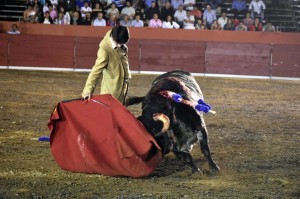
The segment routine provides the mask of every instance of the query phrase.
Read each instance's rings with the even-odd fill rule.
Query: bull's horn
[[[153,115],[153,119],[156,121],[162,121],[163,123],[163,129],[162,127],[161,132],[165,132],[169,129],[170,125],[170,121],[169,117],[161,113],[156,113],[154,114]]]

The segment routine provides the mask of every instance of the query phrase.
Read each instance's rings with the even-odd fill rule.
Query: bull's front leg
[[[189,152],[181,151],[173,150],[174,154],[175,152],[176,157],[177,157],[184,160],[191,168],[193,173],[195,172],[199,172],[202,173],[202,171],[198,168],[194,162],[192,157],[190,153]]]
[[[200,143],[200,148],[202,152],[206,158],[208,162],[210,169],[216,172],[217,171],[221,170],[220,169],[216,163],[214,161],[211,154],[209,144],[207,130],[205,126],[201,129],[202,137],[203,138],[199,139]]]

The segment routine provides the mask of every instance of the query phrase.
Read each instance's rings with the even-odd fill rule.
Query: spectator
[[[175,11],[178,10],[180,5],[183,5],[184,1],[182,0],[171,0],[171,4],[173,8]]]
[[[211,26],[211,30],[221,30],[221,26],[219,24],[217,20],[214,20]]]
[[[72,14],[70,23],[72,24],[70,25],[80,25],[81,23],[81,18],[78,11],[74,11]]]
[[[197,19],[195,26],[195,29],[200,30],[201,30],[202,26],[202,20],[201,19]]]
[[[104,11],[102,5],[103,4],[101,4],[97,2],[96,4],[95,2],[95,6],[92,10],[92,19],[96,19],[97,18],[99,13],[102,13],[103,15]]]
[[[239,25],[240,21],[238,18],[235,18],[233,21],[235,27]]]
[[[186,16],[184,17],[183,24],[183,28],[186,29],[195,29],[194,23],[195,25],[195,20],[194,16],[191,15],[191,10],[186,10]]]
[[[136,19],[132,21],[131,26],[134,27],[144,27],[144,22],[140,19],[140,15],[136,15],[135,18]]]
[[[144,0],[145,5],[146,9],[151,7],[152,3],[157,1],[151,0]]]
[[[255,18],[255,14],[261,15],[260,16],[260,21],[263,21],[264,19],[264,11],[266,8],[266,7],[263,1],[261,0],[252,0],[249,6],[249,10],[251,11],[251,18],[253,19]]]
[[[120,21],[120,25],[123,26],[130,27],[131,25],[131,20],[130,22],[129,17],[126,13],[123,17],[124,18]]]
[[[250,27],[250,31],[262,31],[263,27],[261,22],[260,24],[259,18],[255,18],[254,22]]]
[[[28,4],[27,8],[24,12],[23,14],[23,18],[24,22],[28,22],[32,21],[32,17],[33,19],[36,13],[33,8],[32,4]]]
[[[209,30],[211,26],[212,25],[213,21],[217,19],[216,12],[213,10],[212,10],[210,5],[207,5],[207,9],[204,11],[203,20],[206,21],[206,22]]]
[[[79,25],[82,25],[91,26],[92,22],[92,19],[90,11],[89,13],[88,11],[83,19],[82,23]]]
[[[44,6],[43,7],[43,13],[44,15],[46,11],[49,11],[48,5],[49,5],[48,1],[46,1]]]
[[[81,17],[84,18],[85,18],[86,14],[89,13],[91,14],[92,10],[91,7],[90,7],[88,2],[86,0],[84,3],[84,7],[83,5],[80,10],[81,12]]]
[[[14,24],[11,26],[11,30],[10,30],[6,33],[11,34],[20,34],[20,32],[18,30],[18,26],[15,24]]]
[[[69,13],[65,11],[64,7],[60,7],[60,13],[61,11],[64,15],[64,24],[66,25],[70,25],[71,18]]]
[[[247,28],[247,30],[250,30],[250,27],[253,23],[253,19],[251,17],[250,13],[248,13],[247,12],[246,17],[243,21],[244,24]]]
[[[224,27],[228,20],[227,15],[225,12],[223,12],[221,17],[218,19],[218,23],[221,29],[223,30]]]
[[[66,12],[74,12],[76,9],[76,5],[75,0],[63,0],[63,7],[65,8]]]
[[[162,26],[162,22],[159,18],[157,13],[156,12],[153,16],[153,20],[152,18],[149,22],[149,27],[154,28],[161,28]]]
[[[217,13],[215,14],[221,15],[221,9],[220,4],[224,1],[222,0],[205,0],[206,3],[211,6],[211,8]]]
[[[165,7],[166,3],[170,3],[170,1],[168,0],[157,0],[157,3],[160,10],[164,7]]]
[[[172,29],[176,29],[180,28],[180,25],[174,21],[172,20],[172,16],[174,15],[168,15],[167,18],[167,20],[163,22],[162,28]]]
[[[126,3],[126,7],[123,8],[121,12],[121,17],[122,15],[126,15],[128,16],[130,20],[134,19],[135,14],[135,10],[131,5],[130,1],[127,1]]]
[[[80,10],[80,8],[84,6],[84,2],[88,0],[76,0],[76,10]]]
[[[53,21],[55,21],[57,17],[57,12],[52,5],[49,5],[49,10],[50,16]]]
[[[126,1],[120,0],[112,0],[113,3],[115,3],[116,7],[119,11],[119,13],[120,13],[124,6],[124,2]]]
[[[52,4],[55,9],[58,4],[58,0],[50,0],[51,6]],[[50,14],[51,16],[51,13]]]
[[[51,17],[50,16],[50,12],[48,11],[46,11],[44,18],[42,23],[45,24],[53,24],[53,21]]]
[[[109,19],[107,21],[107,25],[113,27],[117,25],[117,22],[116,24],[117,20],[115,16],[116,15],[110,15]]]
[[[168,1],[163,8],[161,10],[161,18],[163,21],[167,21],[167,18],[169,15],[172,16],[174,15],[174,9],[172,8],[170,3]]]
[[[270,21],[265,25],[263,27],[263,32],[275,32],[275,28]]]
[[[146,16],[147,20],[153,19],[152,18],[155,13],[156,15],[157,13],[158,17],[160,17],[160,13],[159,8],[158,8],[156,3],[154,2],[152,2],[151,7],[147,8],[146,11]]]
[[[244,25],[243,21],[240,21],[238,26],[237,26],[235,30],[238,31],[247,31],[247,27]]]
[[[176,11],[174,15],[175,21],[179,24],[182,29],[183,27],[183,23],[184,19],[186,16],[186,12],[187,11],[183,10],[183,6],[181,5],[180,5],[178,10]]]
[[[184,0],[184,4],[183,5],[185,9],[185,10],[189,10],[192,11],[193,10],[195,5],[196,5],[196,1],[194,0]]]
[[[246,1],[247,0],[234,0],[232,4],[232,8],[234,15],[235,18],[238,18],[238,15],[243,15],[247,12]]]
[[[116,4],[114,3],[112,3],[110,8],[108,9],[106,13],[108,18],[110,19],[112,16],[114,19],[114,20],[118,18],[119,18],[119,10],[116,8]]]
[[[230,18],[226,21],[228,22],[224,25],[223,30],[226,30],[235,31],[236,26],[235,28],[235,26],[232,18]]]
[[[92,26],[106,26],[106,22],[103,18],[103,13],[99,12],[96,19],[94,21],[93,19]]]
[[[195,18],[195,20],[201,19],[202,15],[202,14],[198,6],[194,6],[193,8],[194,8],[191,12],[191,16],[192,14]]]
[[[63,12],[59,12],[58,15],[58,16],[54,22],[54,24],[63,25],[65,24],[65,21]]]

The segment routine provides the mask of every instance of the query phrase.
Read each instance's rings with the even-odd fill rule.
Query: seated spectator
[[[233,21],[235,27],[239,25],[240,21],[238,18],[235,18]]]
[[[246,17],[243,21],[244,24],[247,28],[247,30],[250,30],[250,27],[253,23],[253,21],[249,12],[248,14],[247,12]]]
[[[81,23],[81,18],[78,11],[74,11],[71,16],[71,20],[70,23],[72,25],[80,25]]]
[[[85,18],[85,17],[87,13],[91,13],[92,11],[91,7],[90,7],[88,2],[86,1],[85,0],[84,4],[83,8],[82,6],[80,10],[81,12],[81,17],[84,18]]]
[[[116,4],[114,3],[112,3],[110,7],[107,11],[106,14],[107,14],[107,18],[109,18],[113,17],[115,19],[119,18],[119,10],[116,8]]]
[[[201,19],[202,17],[202,13],[199,8],[198,6],[194,6],[193,8],[194,8],[191,12],[191,16],[192,14],[195,18],[195,20]]]
[[[206,21],[208,29],[210,29],[211,25],[212,25],[213,21],[217,19],[216,12],[213,10],[212,10],[210,5],[207,5],[207,9],[204,12],[203,17],[203,21]]]
[[[58,0],[50,0],[51,6],[52,4],[55,9],[58,4]],[[51,16],[51,13],[50,14]]]
[[[87,0],[75,0],[76,4],[75,2],[77,12],[79,8],[80,11],[81,7],[85,6],[84,5],[84,3],[85,1],[89,2]]]
[[[50,16],[54,23],[55,19],[56,21],[57,16],[57,12],[55,8],[51,5],[49,5],[49,10]]]
[[[130,20],[134,19],[135,14],[135,10],[131,5],[130,1],[126,1],[126,7],[123,8],[121,12],[121,16],[127,15],[128,16]]]
[[[152,18],[149,22],[149,27],[154,28],[161,28],[162,26],[162,22],[159,18],[157,13],[156,12],[153,16],[153,20]]]
[[[20,34],[20,32],[18,30],[18,26],[15,24],[14,24],[11,26],[11,30],[10,30],[6,33],[11,34]]]
[[[140,15],[136,15],[134,20],[131,22],[131,26],[134,27],[144,27],[144,22],[140,19]]]
[[[260,21],[263,21],[264,19],[264,12],[266,8],[266,7],[263,1],[261,0],[252,0],[249,6],[249,10],[251,11],[251,18],[253,19],[255,18],[255,14],[260,15]]]
[[[193,10],[195,5],[196,5],[196,1],[194,0],[184,0],[184,4],[183,5],[185,10],[189,10],[192,11]]]
[[[149,0],[144,0],[145,7],[146,9],[151,7],[152,3],[152,2],[156,2],[157,1]]]
[[[152,0],[151,7],[147,8],[146,11],[146,16],[147,20],[153,19],[152,18],[154,14],[155,14],[159,15],[157,16],[160,17],[160,13],[159,9],[157,5],[154,1],[153,1]]]
[[[102,4],[101,4],[97,2],[96,4],[95,2],[95,6],[92,10],[92,19],[96,19],[98,17],[98,13],[102,13],[103,15],[104,11],[104,8],[103,10]]]
[[[191,10],[186,10],[186,16],[184,17],[183,24],[183,28],[186,29],[195,29],[194,23],[195,25],[195,20],[194,16],[191,15]]]
[[[206,3],[211,6],[211,8],[215,11],[217,15],[221,15],[221,9],[220,4],[223,3],[223,0],[205,0]]]
[[[219,24],[217,20],[214,20],[211,26],[211,30],[221,30],[221,26]]]
[[[177,9],[174,15],[175,21],[179,24],[182,29],[183,27],[183,23],[184,19],[186,16],[186,12],[187,11],[183,10],[183,6],[181,5],[180,4],[178,11]]]
[[[33,8],[32,4],[28,4],[27,7],[28,8],[24,11],[23,16],[24,23],[25,22],[31,22],[32,20],[32,18],[34,18],[36,13]]]
[[[165,3],[169,3],[169,0],[158,0],[156,1],[160,10],[167,4]]]
[[[112,2],[114,2],[116,6],[116,7],[119,11],[119,13],[120,13],[124,6],[125,1],[121,0],[112,0]]]
[[[89,12],[87,12],[85,16],[86,17],[83,17],[82,23],[79,25],[82,25],[91,26],[92,22],[92,20],[91,13]]]
[[[259,18],[257,18],[253,21],[255,22],[251,25],[249,30],[252,31],[262,31],[263,27],[262,23],[260,23]]]
[[[275,28],[270,21],[268,22],[267,23],[267,24],[263,26],[263,32],[275,32]]]
[[[74,12],[76,9],[76,4],[75,0],[63,0],[63,7],[65,8],[66,12]]]
[[[42,23],[45,24],[53,24],[53,21],[51,17],[50,16],[50,12],[48,11],[46,11],[44,18]]]
[[[167,18],[167,20],[163,22],[162,28],[173,29],[179,29],[180,27],[180,25],[174,21],[173,22],[172,15],[168,15]]]
[[[64,13],[63,12],[59,12],[58,16],[54,22],[54,24],[63,25],[65,24]]]
[[[60,7],[60,12],[64,13],[64,24],[66,25],[70,25],[71,18],[69,13],[65,11],[64,7]]]
[[[223,30],[228,30],[235,31],[236,26],[235,26],[232,18],[230,18],[226,21],[228,22],[224,25]]]
[[[113,27],[117,25],[117,20],[115,16],[116,15],[110,15],[109,19],[107,21],[107,26],[109,26]]]
[[[171,0],[171,4],[173,8],[175,11],[178,10],[180,5],[183,5],[184,1],[182,0]]]
[[[221,17],[218,19],[218,23],[221,29],[223,30],[224,27],[228,20],[227,15],[225,12],[223,12]]]
[[[124,18],[120,21],[120,25],[123,26],[130,27],[131,25],[131,20],[130,22],[129,17],[126,13],[123,17]]]
[[[49,5],[48,1],[46,1],[44,6],[43,7],[43,13],[45,14],[46,11],[49,11],[48,5]]]
[[[202,20],[200,19],[198,19],[196,20],[195,29],[200,30],[201,30],[202,26]]]
[[[232,4],[232,8],[234,15],[235,18],[238,18],[238,15],[244,15],[247,11],[247,9],[246,0],[234,0]]]
[[[92,25],[93,26],[106,26],[106,22],[104,18],[103,20],[103,13],[101,12],[99,12],[96,19],[93,20]]]
[[[235,30],[238,31],[247,31],[247,27],[244,25],[243,21],[240,21],[238,27],[237,25]]]
[[[173,16],[175,12],[173,8],[172,8],[170,3],[168,2],[167,1],[164,7],[162,7],[161,12],[161,20],[163,21],[167,21],[167,17],[170,15],[171,16]]]

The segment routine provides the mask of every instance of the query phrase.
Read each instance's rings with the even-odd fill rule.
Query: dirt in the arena
[[[209,170],[207,163],[200,151],[198,144],[194,147],[192,154],[196,162],[203,171],[203,175],[192,173],[191,169],[178,160],[171,154],[167,155],[153,174],[146,178],[138,179],[123,177],[110,177],[94,174],[80,174],[61,170],[53,158],[48,143],[30,140],[43,135],[48,135],[47,122],[56,103],[60,101],[79,97],[87,77],[88,73],[0,70],[0,177],[0,198],[173,198],[300,198],[300,81],[216,78],[208,77],[196,77],[207,102],[217,111],[217,115],[204,115],[209,132],[210,146],[215,160],[221,169],[220,174],[212,174]],[[133,75],[130,85],[129,94],[141,96],[146,94],[155,76]],[[136,116],[140,114],[140,106],[134,106],[129,109]]]

